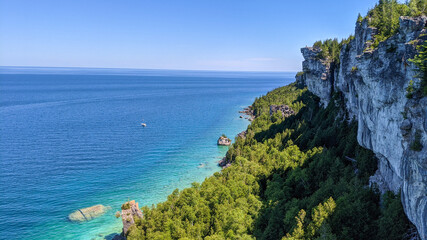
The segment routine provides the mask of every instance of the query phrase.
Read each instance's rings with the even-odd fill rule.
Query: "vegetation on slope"
[[[385,40],[393,35],[398,31],[399,25],[399,16],[415,16],[426,15],[427,7],[427,1],[423,0],[411,0],[405,3],[401,4],[396,1],[398,0],[380,0],[378,4],[376,4],[374,8],[369,11],[365,18],[368,18],[368,22],[370,26],[377,28],[378,32],[374,39],[374,42],[371,47],[376,48],[380,42]]]
[[[397,33],[399,26],[399,16],[409,16],[413,17],[427,14],[427,0],[411,0],[404,3],[398,3],[397,0],[380,0],[373,9],[369,10],[366,16],[362,17],[359,13],[357,20],[360,24],[364,19],[368,19],[368,25],[377,28],[377,33],[374,37],[374,41],[370,48],[371,49],[375,49],[381,41],[385,40]],[[318,54],[318,58],[326,60],[329,59],[339,65],[339,54],[343,45],[348,43],[348,42],[355,37],[351,36],[349,38],[338,41],[338,39],[327,39],[323,41],[317,41],[312,45],[323,50]]]
[[[412,61],[417,67],[419,72],[416,77],[420,78],[421,80],[419,88],[415,89],[418,91],[419,90],[423,96],[427,96],[427,40],[425,40],[422,44],[417,47],[418,53],[414,58],[409,61]],[[408,86],[413,88],[412,91],[416,90],[412,87],[414,86]],[[414,95],[412,94],[414,93],[410,92],[411,96]]]
[[[337,94],[326,109],[318,108],[318,98],[304,89],[298,89],[294,83],[273,91],[255,101],[253,107],[257,117],[248,128],[246,138],[238,138],[227,153],[227,159],[232,162],[231,166],[205,179],[204,183],[193,183],[191,187],[181,191],[175,190],[166,201],[155,206],[143,208],[144,219],[138,219],[128,233],[127,239],[282,239],[400,239],[407,230],[409,224],[403,212],[399,197],[388,193],[385,204],[381,206],[379,194],[375,189],[368,187],[368,177],[376,171],[376,159],[372,153],[358,145],[356,139],[356,123],[346,121],[345,113],[341,109],[341,99]],[[268,109],[271,104],[285,104],[291,106],[298,114],[285,118],[280,114],[270,115]],[[397,221],[402,224],[394,225]]]
[[[325,60],[329,60],[335,63],[335,64],[339,64],[339,57],[341,49],[344,44],[347,44],[355,37],[351,35],[348,39],[343,39],[339,42],[337,38],[331,39],[327,39],[323,41],[316,41],[313,45],[314,48],[319,48],[322,50],[318,53],[317,58]]]

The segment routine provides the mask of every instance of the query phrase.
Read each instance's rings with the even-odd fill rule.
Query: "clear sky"
[[[277,71],[296,71],[301,69],[301,57],[300,48],[312,44],[316,40],[336,37],[340,39],[353,33],[358,12],[364,14],[376,4],[376,0],[229,0],[53,0],[0,0],[0,66],[42,66],[165,69],[210,70]]]

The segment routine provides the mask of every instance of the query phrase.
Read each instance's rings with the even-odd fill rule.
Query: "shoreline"
[[[229,149],[229,146],[221,146],[217,145],[218,150],[227,150],[220,155],[205,156],[210,160],[205,161],[201,161],[195,168],[187,171],[192,172],[200,170],[214,168],[208,175],[204,176],[204,179],[200,181],[192,181],[200,183],[203,182],[205,178],[209,177],[216,173],[221,171],[224,168],[220,168],[218,159],[224,159]],[[92,239],[107,239],[104,237],[108,237],[108,239],[116,240],[120,240],[123,238],[117,238],[121,236],[121,231],[123,226],[122,221],[120,216],[117,222],[112,226],[104,231],[98,232],[94,235],[92,235]],[[236,139],[237,138],[247,131],[247,127],[248,127],[255,117],[252,110],[250,110],[252,106],[250,105],[241,110],[234,113],[239,117],[238,113],[239,114],[244,113],[248,118],[238,118],[240,120],[244,120],[246,126],[244,130],[234,135]],[[173,190],[169,190],[171,191],[166,191],[167,193],[165,197],[160,197],[151,205],[156,205],[163,202],[167,200],[167,196],[171,194]],[[191,186],[191,183],[182,183],[182,185],[176,188],[182,190]],[[117,209],[113,208],[112,210],[106,213],[106,215],[112,215],[115,219],[114,214]],[[139,204],[142,206],[152,206],[149,204]],[[182,181],[181,179],[178,181]],[[238,108],[241,109],[241,107]]]
[[[28,196],[34,199],[39,214],[30,217],[35,224],[25,226],[20,220],[9,220],[17,222],[16,229],[32,239],[100,239],[113,233],[119,233],[121,229],[121,221],[116,219],[114,214],[128,198],[137,200],[142,207],[166,201],[175,188],[183,189],[189,187],[192,182],[202,182],[220,169],[217,165],[217,161],[226,154],[227,148],[217,146],[215,142],[219,134],[224,133],[230,136],[236,136],[248,127],[249,122],[239,118],[238,111],[252,103],[255,98],[283,84],[284,78],[271,78],[267,82],[263,79],[251,82],[249,86],[242,84],[230,84],[228,80],[220,79],[214,83],[222,92],[207,90],[198,103],[192,103],[181,95],[171,95],[186,104],[182,110],[174,111],[174,119],[168,120],[158,114],[158,105],[141,104],[149,98],[144,95],[137,103],[132,102],[117,114],[115,106],[123,105],[120,99],[115,99],[92,103],[82,102],[88,113],[84,118],[91,128],[76,124],[75,129],[82,129],[86,132],[96,132],[96,136],[91,143],[95,149],[79,144],[83,141],[76,141],[73,146],[79,149],[78,155],[68,151],[67,148],[59,149],[58,156],[65,154],[77,162],[82,157],[93,159],[89,168],[84,165],[79,166],[79,174],[69,171],[64,175],[42,171],[46,176],[58,177],[59,182],[67,184],[65,188],[60,186],[49,197],[28,191]],[[111,206],[112,210],[100,217],[81,224],[71,223],[65,218],[75,210],[97,205]],[[31,121],[33,132],[48,124],[55,124],[57,120],[53,114],[48,114],[40,121]],[[18,118],[10,122],[22,123],[26,116],[33,116],[37,109],[16,109]],[[81,107],[76,104],[52,106],[40,106],[47,111],[61,111],[65,107],[73,110]],[[112,109],[111,113],[101,118],[103,124],[99,124],[100,119],[96,112],[104,108]],[[151,121],[148,127],[141,130],[140,123],[141,116]],[[203,92],[205,79],[201,78],[198,82],[191,83]],[[22,141],[32,140],[23,136],[27,132],[23,131],[12,139]],[[18,239],[17,233],[4,230],[8,239]],[[74,78],[66,78],[61,75],[52,87]],[[120,77],[112,78],[123,86],[134,83],[125,81]],[[43,182],[38,186],[42,191],[50,191],[49,184]],[[104,151],[110,145],[120,147],[121,151]],[[24,153],[32,153],[44,148],[42,144],[35,149],[29,148]],[[142,105],[154,109],[146,113],[140,114]],[[197,111],[205,109],[207,103],[212,106],[211,113]],[[20,157],[32,164],[30,154],[20,155]],[[86,80],[95,83],[99,80],[88,76],[83,85],[88,87]],[[70,121],[76,120],[76,115],[69,115],[63,120]],[[14,188],[14,194],[20,194],[25,188]],[[70,136],[77,137],[81,131],[71,131]],[[71,161],[69,165],[61,165],[63,169],[74,166]],[[50,156],[39,155],[42,159],[51,160]],[[22,76],[16,76],[16,80],[27,80]],[[114,137],[110,134],[111,129],[116,129]],[[111,158],[109,166],[102,163]],[[70,129],[69,125],[62,124],[65,130]],[[7,148],[12,149],[11,154],[13,160],[15,148]],[[189,88],[189,95],[194,93],[193,88]],[[122,98],[133,95],[127,92]],[[15,129],[7,124],[5,129]],[[58,132],[58,138],[62,139],[63,135]],[[219,101],[215,98],[227,96]],[[244,78],[237,83],[247,82]],[[24,205],[32,206],[27,200]],[[44,136],[45,132],[40,131],[40,135]],[[75,80],[79,85],[82,80]],[[40,77],[39,82],[46,80]],[[97,93],[96,89],[89,93]],[[46,141],[51,140],[45,135]]]
[[[210,157],[214,159],[214,161],[204,162],[205,163],[201,163],[194,169],[198,169],[205,168],[209,163],[214,163],[217,168],[217,169],[210,174],[206,176],[205,175],[205,179],[211,176],[216,173],[221,172],[225,167],[220,167],[220,162],[224,160],[229,149],[229,148],[232,144],[229,146],[225,146],[217,145],[218,149],[226,149],[226,150],[221,156],[217,156],[217,154],[215,157],[211,156]],[[249,107],[244,107],[243,110],[238,111],[238,114],[243,113],[248,116],[250,117],[244,119],[246,123],[246,119],[248,124],[247,123],[245,130],[242,131],[236,134],[235,135],[235,139],[242,136],[242,134],[246,133],[248,127],[255,118],[255,115],[253,114],[252,105],[247,106]],[[118,232],[114,231],[116,232],[111,232],[105,235],[107,236],[111,236],[113,240],[124,240],[123,235],[122,236],[123,232]],[[178,188],[180,191],[187,188],[191,186],[192,185],[184,184],[186,185],[179,188]],[[152,205],[156,205],[165,201],[167,199],[165,199],[157,201],[155,204]],[[128,201],[133,201],[137,204],[139,203],[138,202],[132,199]],[[200,181],[193,181],[198,183],[202,183],[204,180]],[[122,220],[123,222],[123,220],[122,216],[118,218]],[[221,157],[221,160],[216,160]],[[171,193],[173,192],[169,192],[168,197]],[[230,163],[228,163],[227,166],[228,167]],[[148,206],[146,205],[140,205],[143,206]],[[121,225],[123,228],[123,223]],[[122,209],[120,212],[122,213]],[[242,118],[239,119],[243,120]],[[125,203],[127,202],[122,202]]]
[[[249,120],[251,123],[255,118],[255,116],[252,109],[252,105],[247,106],[249,107],[242,108],[244,109],[238,112],[241,113],[244,115],[248,116],[250,117],[245,117],[245,119]],[[240,114],[240,118],[243,118],[242,114],[241,116]]]

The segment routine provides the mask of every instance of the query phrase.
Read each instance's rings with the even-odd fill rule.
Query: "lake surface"
[[[265,73],[176,71],[113,69],[45,68],[14,68],[0,67],[0,239],[110,239],[114,232],[121,232],[121,219],[117,219],[114,215],[124,201],[135,199],[141,205],[151,205],[164,200],[176,188],[185,188],[195,181],[200,182],[218,170],[217,163],[225,154],[228,148],[216,146],[216,141],[222,133],[234,139],[236,134],[246,129],[249,120],[239,118],[238,111],[252,103],[254,99],[273,89],[293,82],[295,73]],[[86,223],[72,223],[67,220],[68,214],[80,208],[88,207],[97,204],[111,206],[111,210],[101,217]],[[148,125],[144,129],[141,125],[142,121]]]

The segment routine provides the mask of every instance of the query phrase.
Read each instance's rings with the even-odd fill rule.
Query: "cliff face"
[[[378,171],[371,178],[371,182],[377,184],[382,191],[389,190],[396,192],[402,189],[402,203],[408,217],[416,226],[422,239],[427,239],[427,97],[415,96],[411,99],[406,98],[406,88],[411,80],[420,81],[414,78],[416,74],[415,65],[408,61],[416,55],[416,48],[414,43],[418,40],[425,40],[427,17],[423,16],[414,18],[400,17],[400,29],[397,34],[382,42],[373,50],[369,47],[377,29],[369,27],[366,19],[356,24],[355,37],[350,43],[342,47],[340,55],[340,65],[336,67],[327,61],[317,59],[318,49],[304,47],[301,51],[304,57],[303,67],[305,83],[310,91],[320,97],[322,104],[328,104],[332,91],[341,92],[345,101],[348,113],[358,121],[358,141],[360,145],[373,151],[379,159]],[[424,147],[419,151],[414,151],[410,146],[415,142],[419,142]]]
[[[301,79],[304,79],[305,83],[308,87],[308,89],[316,95],[320,97],[321,103],[325,106],[329,103],[333,89],[334,76],[333,75],[333,66],[331,61],[325,60],[321,60],[318,58],[318,54],[321,50],[316,48],[307,47],[301,49],[301,51],[305,60],[303,62],[303,69],[304,73]]]

